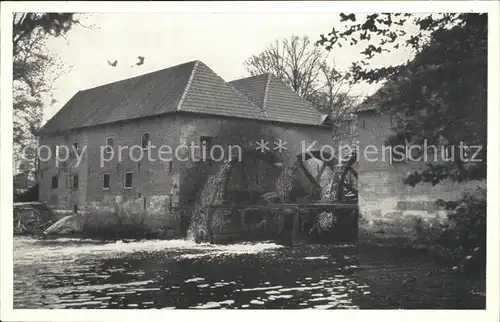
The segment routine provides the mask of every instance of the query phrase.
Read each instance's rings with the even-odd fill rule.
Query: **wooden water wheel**
[[[321,198],[313,200],[309,199],[310,203],[341,204],[354,204],[351,206],[357,206],[358,197],[357,182],[357,172],[354,170],[353,166],[356,161],[356,155],[352,154],[343,162],[339,163],[337,159],[323,153],[317,151],[304,155],[299,155],[297,159],[298,168],[306,179],[309,186],[322,192]],[[309,211],[301,221],[299,230],[317,241],[328,242],[332,242],[332,240],[352,240],[356,234],[351,231],[357,231],[357,217],[352,215],[357,213],[356,209],[351,208],[340,205],[340,208],[320,208]],[[305,163],[312,158],[322,161],[318,166],[316,173],[312,173]],[[330,172],[326,176],[322,185],[320,180],[328,168]]]
[[[340,176],[339,185],[337,191],[337,200],[348,203],[357,203],[358,199],[358,189],[357,185],[358,181],[358,175],[353,166],[357,159],[356,153],[352,153],[349,157],[348,161],[342,166],[342,170]]]
[[[309,190],[320,190],[324,188],[320,185],[320,180],[328,167],[332,172],[333,179],[331,187],[329,187],[331,196],[328,201],[334,201],[346,203],[357,203],[357,198],[358,194],[357,187],[357,173],[353,168],[356,158],[355,154],[350,155],[347,161],[340,164],[338,163],[337,159],[319,151],[315,151],[297,156],[298,167],[303,175],[309,181],[305,183],[310,185]],[[310,169],[308,169],[305,163],[312,158],[322,161],[322,163],[315,174],[311,173]]]
[[[233,204],[258,204],[267,198],[272,200],[276,194],[274,190],[276,181],[281,169],[275,165],[279,160],[270,154],[263,154],[251,151],[245,153],[245,157],[240,162],[234,162],[225,181],[224,192],[225,199],[230,199]]]

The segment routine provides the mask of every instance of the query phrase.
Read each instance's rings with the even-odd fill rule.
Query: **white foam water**
[[[323,260],[328,259],[328,257],[323,255],[323,256],[306,257],[304,257],[304,260]]]
[[[271,242],[251,243],[246,243],[226,245],[215,245],[207,243],[195,243],[194,241],[181,239],[169,240],[154,240],[132,241],[128,242],[120,241],[104,243],[99,243],[95,240],[78,240],[79,244],[67,244],[68,238],[50,240],[48,243],[44,241],[24,239],[14,244],[14,257],[18,263],[27,262],[31,262],[50,259],[57,259],[58,262],[73,261],[80,256],[100,254],[101,255],[121,253],[168,251],[174,252],[182,249],[183,253],[179,258],[193,258],[209,256],[239,255],[248,254],[253,254],[283,247],[283,246]],[[30,243],[30,247],[26,247],[26,243]],[[195,253],[189,253],[192,249]]]
[[[284,287],[282,286],[271,286],[269,287],[260,287],[244,289],[241,289],[242,292],[258,291],[267,290],[271,290],[280,289]]]

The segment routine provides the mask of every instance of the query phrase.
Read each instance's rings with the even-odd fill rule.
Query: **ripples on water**
[[[323,309],[342,308],[346,309],[369,308],[484,308],[484,299],[465,296],[460,278],[451,276],[423,258],[400,259],[388,253],[359,255],[353,246],[305,246],[294,248],[285,247],[272,243],[262,243],[227,245],[196,244],[185,240],[126,242],[105,243],[93,240],[68,239],[40,240],[16,237],[14,241],[14,308],[156,308],[160,309],[187,308],[314,308]]]

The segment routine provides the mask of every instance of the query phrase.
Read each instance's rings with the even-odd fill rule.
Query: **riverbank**
[[[427,257],[431,261],[443,267],[443,272],[449,273],[462,278],[466,283],[468,293],[475,294],[481,296],[486,296],[486,263],[483,256],[485,251],[478,247],[471,251],[461,248],[451,248],[423,238],[387,238],[383,239],[379,238],[371,238],[367,236],[362,236],[358,244],[358,250],[361,252],[369,252],[378,249],[382,249],[401,255],[408,251],[421,254]]]

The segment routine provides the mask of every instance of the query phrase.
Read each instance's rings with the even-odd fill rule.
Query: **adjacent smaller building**
[[[393,119],[391,115],[384,112],[379,105],[378,92],[357,107],[359,152],[356,167],[358,178],[360,217],[360,231],[379,238],[398,237],[410,237],[419,229],[434,228],[447,221],[447,212],[435,204],[438,199],[449,201],[457,200],[461,198],[465,192],[473,192],[479,187],[485,187],[485,181],[470,181],[461,183],[445,180],[434,186],[429,183],[422,183],[412,187],[403,183],[408,174],[414,171],[423,169],[428,161],[434,160],[434,156],[429,156],[428,160],[412,161],[407,159],[400,161],[400,157],[394,158],[387,146],[386,141],[393,131]],[[438,157],[441,155],[438,148]]]

